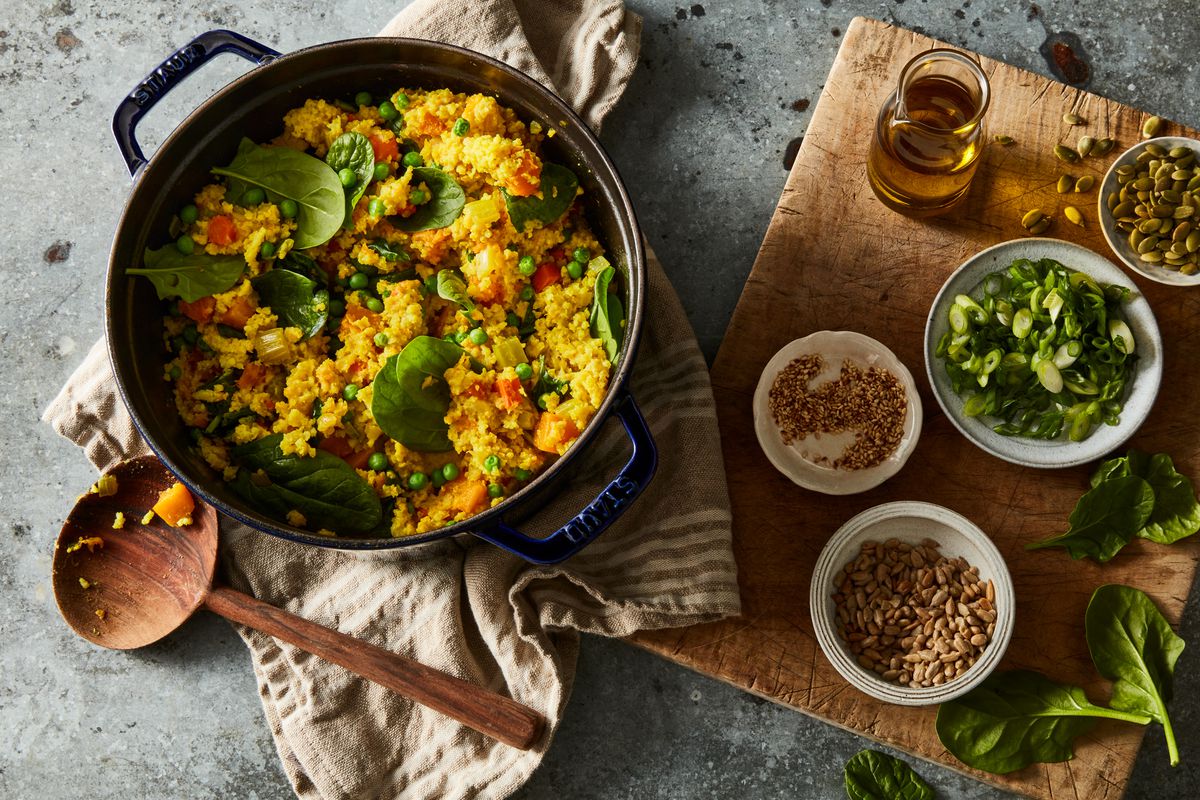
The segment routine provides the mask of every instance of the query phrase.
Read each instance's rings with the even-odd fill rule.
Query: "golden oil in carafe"
[[[982,138],[980,95],[952,77],[937,74],[918,77],[902,85],[881,109],[868,158],[868,178],[875,193],[885,205],[903,214],[919,217],[936,215],[950,209],[965,195],[977,168]]]

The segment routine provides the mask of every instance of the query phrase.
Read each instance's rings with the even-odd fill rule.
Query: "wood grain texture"
[[[1004,777],[970,771],[943,750],[934,731],[935,710],[883,705],[852,688],[832,669],[815,642],[806,601],[813,564],[828,537],[850,517],[877,504],[902,499],[935,502],[963,514],[989,533],[1010,565],[1017,597],[1015,634],[1001,668],[1031,668],[1060,681],[1081,684],[1095,701],[1106,702],[1111,688],[1091,665],[1082,631],[1085,604],[1097,585],[1116,582],[1141,587],[1177,624],[1196,569],[1200,542],[1192,539],[1168,548],[1137,540],[1107,565],[1072,561],[1063,550],[1026,552],[1024,544],[1064,530],[1068,514],[1086,488],[1091,466],[1049,472],[1013,466],[979,451],[952,427],[931,395],[922,360],[923,331],[931,301],[948,275],[967,257],[992,244],[1022,236],[1019,219],[1030,207],[1057,210],[1069,202],[1084,210],[1088,226],[1082,230],[1060,218],[1046,235],[1077,242],[1113,260],[1096,220],[1096,192],[1060,197],[1054,188],[1062,166],[1051,153],[1055,143],[1073,143],[1084,133],[1115,138],[1118,144],[1105,159],[1089,158],[1068,171],[1101,177],[1110,160],[1138,140],[1144,113],[996,61],[980,58],[993,90],[986,137],[1004,132],[1017,140],[1012,147],[988,146],[968,199],[950,215],[933,221],[913,221],[884,209],[868,187],[865,165],[875,115],[909,57],[941,43],[881,22],[858,18],[849,27],[712,370],[734,516],[734,542],[743,601],[743,616],[707,625],[637,634],[632,641],[675,661],[806,713],[1031,797],[1103,800],[1123,794],[1144,729],[1105,722],[1079,742],[1073,762],[1032,767]],[[832,497],[801,490],[773,469],[756,443],[750,401],[762,368],[780,346],[820,329],[857,330],[887,343],[916,376],[925,408],[924,431],[909,464],[884,486],[856,496]],[[1200,393],[1200,361],[1192,356],[1200,310],[1200,291],[1163,286],[1129,274],[1151,303],[1164,334],[1165,389],[1132,446],[1170,453],[1183,473],[1200,476],[1200,445],[1187,404]],[[1072,129],[1060,118],[1071,109],[1089,123]],[[1193,136],[1197,133],[1167,124],[1163,133]]]

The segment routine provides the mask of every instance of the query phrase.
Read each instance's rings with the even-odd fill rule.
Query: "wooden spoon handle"
[[[225,587],[215,587],[204,601],[208,609],[230,620],[241,623],[325,659],[446,715],[477,731],[511,746],[524,750],[530,749],[541,736],[546,721],[539,713],[513,700],[407,658],[301,618],[242,593]]]

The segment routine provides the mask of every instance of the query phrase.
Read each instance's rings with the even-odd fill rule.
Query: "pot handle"
[[[553,534],[542,539],[531,538],[501,521],[472,532],[476,535],[533,563],[554,564],[569,558],[596,538],[624,512],[649,484],[657,468],[657,449],[652,435],[638,407],[630,394],[625,394],[615,405],[613,411],[622,423],[632,443],[632,455],[618,474],[594,500]]]
[[[118,106],[114,116],[112,126],[119,150],[132,178],[148,163],[135,137],[135,126],[153,106],[187,77],[213,57],[224,52],[233,52],[259,65],[268,64],[280,55],[278,51],[232,31],[219,29],[202,33],[168,57],[143,80]]]

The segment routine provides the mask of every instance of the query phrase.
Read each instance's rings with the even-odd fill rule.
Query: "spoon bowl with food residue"
[[[218,544],[218,519],[214,508],[195,501],[155,457],[145,456],[118,464],[77,501],[58,536],[53,557],[53,587],[59,610],[70,627],[84,639],[106,648],[125,650],[151,645],[176,629],[201,607],[303,649],[451,717],[482,733],[519,749],[529,749],[542,737],[545,721],[539,713],[515,701],[445,673],[296,616],[228,587],[213,586]]]

